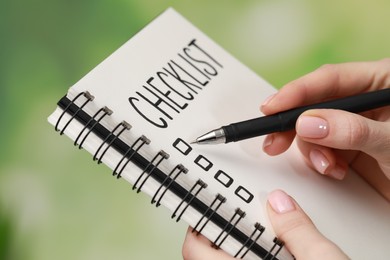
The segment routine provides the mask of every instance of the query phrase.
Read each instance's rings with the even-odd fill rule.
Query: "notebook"
[[[88,151],[95,163],[102,163],[109,167],[107,171],[114,178],[127,181],[134,194],[141,192],[148,194],[152,205],[157,207],[161,206],[169,208],[172,221],[184,221],[193,227],[193,232],[206,236],[215,248],[221,248],[234,257],[248,259],[293,259],[281,240],[276,237],[268,220],[265,206],[267,193],[280,187],[294,197],[311,217],[320,230],[343,249],[353,259],[385,259],[390,251],[387,244],[390,227],[390,205],[359,177],[351,172],[344,182],[334,181],[315,173],[305,165],[295,145],[282,155],[271,158],[263,153],[261,147],[262,137],[229,144],[212,146],[196,146],[189,143],[204,132],[230,123],[260,116],[259,105],[268,96],[277,91],[271,85],[224,50],[170,7],[70,88],[48,120],[60,134],[68,136],[76,147]]]

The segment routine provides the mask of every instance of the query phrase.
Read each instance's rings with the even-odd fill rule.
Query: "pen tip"
[[[191,144],[195,144],[199,143],[195,140],[191,142],[189,143]]]

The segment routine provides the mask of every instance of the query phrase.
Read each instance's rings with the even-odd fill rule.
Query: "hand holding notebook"
[[[371,154],[372,158],[367,161],[368,155],[360,156],[349,166],[356,170],[360,175],[367,176],[370,183],[385,197],[390,201],[390,181],[386,176],[390,167],[384,158],[390,158],[390,149],[386,146],[390,137],[390,126],[389,107],[387,106],[373,113],[367,114],[371,119],[340,111],[306,111],[302,116],[320,116],[320,119],[310,118],[310,122],[303,123],[298,121],[296,129],[297,133],[293,131],[289,133],[277,133],[270,135],[265,139],[263,149],[271,155],[276,155],[285,151],[290,145],[295,134],[299,140],[301,152],[305,155],[307,162],[321,173],[336,179],[341,179],[345,177],[346,169],[337,169],[340,173],[334,174],[335,169],[325,169],[324,166],[337,168],[340,164],[348,167],[350,162],[342,162],[346,157],[334,155],[331,147],[335,145],[350,150],[358,150],[351,153],[357,153],[361,150]],[[328,94],[331,87],[333,93],[337,92],[346,95],[354,95],[358,92],[367,90],[371,85],[379,89],[388,87],[383,83],[390,79],[390,59],[377,62],[352,63],[327,66],[288,84],[276,94],[269,97],[260,108],[266,114],[272,114],[277,113],[284,109],[289,109],[295,106],[300,106],[332,97]],[[298,259],[348,259],[338,247],[321,235],[296,203],[284,193],[280,191],[270,193],[268,211],[270,218],[277,235],[282,238],[293,255]],[[188,233],[183,248],[184,259],[195,259],[201,256],[205,258],[209,256],[213,259],[231,259],[231,257],[222,252],[218,252],[209,248],[206,239],[197,238]],[[329,149],[328,156],[337,162],[329,163],[327,158],[321,159],[319,164],[310,153],[320,149]],[[328,123],[323,121],[327,118],[331,122],[332,130],[336,127],[343,128],[343,122],[351,122],[347,130],[331,131],[332,135],[328,133],[329,129]],[[340,140],[339,135],[350,136],[359,124],[368,128],[351,137]],[[367,164],[366,168],[355,166]],[[376,133],[376,136],[370,136],[369,133]],[[302,224],[293,226],[293,222]],[[323,251],[326,247],[326,258]],[[313,91],[317,95],[310,95]],[[376,139],[384,141],[378,143]],[[378,163],[383,166],[378,168]],[[383,81],[377,81],[379,77]],[[363,172],[368,168],[369,172]],[[361,140],[366,140],[363,144]],[[322,141],[326,138],[327,142]],[[318,122],[322,122],[319,126]],[[307,135],[311,135],[309,139]],[[356,158],[355,154],[352,158]]]
[[[172,212],[171,217],[176,221],[182,220],[192,226],[194,234],[201,234],[209,239],[214,247],[223,249],[232,256],[248,259],[293,259],[281,240],[277,238],[267,216],[266,195],[273,190],[281,189],[295,197],[324,234],[343,248],[351,258],[370,258],[383,259],[388,249],[386,239],[390,231],[390,208],[387,202],[355,174],[351,174],[340,184],[317,175],[304,164],[295,146],[278,157],[269,157],[259,150],[258,144],[261,139],[233,143],[222,147],[193,147],[188,143],[196,137],[193,125],[197,125],[197,130],[204,131],[211,125],[218,125],[236,121],[244,115],[252,118],[258,116],[258,101],[276,92],[272,86],[238,61],[172,9],[168,9],[69,89],[68,93],[58,103],[58,107],[48,119],[59,133],[69,136],[75,145],[90,152],[94,161],[106,164],[112,171],[113,178],[127,180],[131,185],[131,190],[148,194],[154,206],[163,205]],[[370,246],[370,252],[361,252],[362,244]]]

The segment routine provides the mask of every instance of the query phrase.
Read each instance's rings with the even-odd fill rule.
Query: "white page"
[[[249,236],[256,221],[267,227],[260,244],[269,249],[274,235],[268,222],[265,208],[266,196],[272,190],[280,188],[293,196],[307,212],[321,231],[338,245],[353,259],[384,259],[389,251],[385,242],[390,232],[390,205],[356,175],[351,172],[345,181],[339,182],[320,176],[306,167],[294,146],[286,153],[277,157],[269,157],[261,151],[261,137],[240,142],[214,146],[194,146],[188,155],[183,154],[172,145],[179,138],[188,143],[204,132],[230,123],[260,116],[259,105],[266,97],[275,92],[274,88],[227,53],[173,10],[169,9],[141,31],[72,87],[68,94],[69,100],[82,91],[88,91],[96,98],[83,109],[92,116],[99,107],[106,106],[115,112],[103,123],[109,130],[124,119],[133,127],[120,138],[130,144],[142,134],[152,140],[147,149],[141,149],[141,153],[150,160],[161,148],[171,156],[158,167],[167,173],[180,162],[190,171],[178,179],[188,190],[199,178],[209,185],[196,196],[210,205],[216,194],[222,194],[227,200],[218,211],[227,221],[238,207],[247,214],[237,226]],[[102,160],[110,167],[115,168],[122,155],[110,149]],[[181,218],[193,226],[197,223],[201,215],[189,206]],[[229,237],[220,246],[233,255],[240,249],[241,244]],[[83,147],[94,154],[102,142],[92,133]],[[168,192],[161,203],[174,211],[181,200]],[[213,242],[222,231],[211,223],[206,226],[203,233]],[[129,164],[122,177],[134,184],[140,174]],[[142,191],[153,196],[160,184],[150,179],[145,182]],[[75,121],[64,132],[74,140],[83,127]],[[159,96],[164,101],[158,106],[165,114],[145,101],[143,96],[156,103],[156,98],[143,85]],[[189,83],[185,86],[168,73],[174,71]],[[54,125],[62,110],[58,109],[48,120]],[[290,254],[283,249],[278,255],[281,259],[290,259]],[[66,114],[60,125],[60,129],[69,118]],[[167,123],[167,127],[163,128],[155,126]],[[185,69],[189,74],[184,73],[177,65]],[[190,65],[187,61],[195,65],[201,72]],[[247,258],[253,258],[254,254],[248,253]],[[160,89],[161,93],[154,89],[151,85]],[[190,44],[194,39],[196,45]]]

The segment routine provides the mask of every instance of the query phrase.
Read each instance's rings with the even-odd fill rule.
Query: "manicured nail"
[[[338,165],[337,164],[334,168],[329,170],[327,175],[328,175],[333,178],[339,180],[343,180],[346,175],[346,170]]]
[[[327,136],[329,131],[329,127],[327,121],[321,118],[312,116],[300,116],[298,120],[296,126],[296,131],[299,136],[309,138],[323,138]]]
[[[280,214],[289,212],[295,210],[295,206],[293,201],[291,197],[283,191],[281,190],[275,190],[268,195],[268,201],[275,212],[280,213]]]
[[[271,135],[267,135],[263,142],[263,150],[267,147],[271,145],[273,142],[274,138],[272,134]]]
[[[273,99],[276,94],[271,94],[273,95],[268,96],[264,101],[261,106],[263,107],[269,104],[272,99]]]
[[[329,165],[329,161],[328,160],[323,153],[318,150],[314,149],[311,152],[310,150],[309,156],[312,163],[316,170],[322,174],[326,174],[325,173]]]

